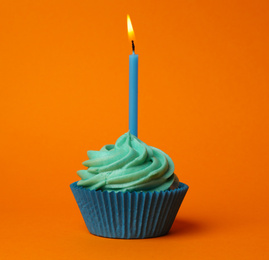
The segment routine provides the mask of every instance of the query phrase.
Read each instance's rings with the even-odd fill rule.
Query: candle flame
[[[130,41],[134,41],[135,40],[135,36],[133,28],[130,17],[131,16],[127,15],[127,24],[128,36]]]

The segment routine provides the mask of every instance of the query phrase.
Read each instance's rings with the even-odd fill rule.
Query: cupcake
[[[99,151],[87,151],[89,159],[83,163],[88,169],[78,171],[81,180],[70,185],[72,191],[89,232],[95,235],[103,237],[128,239],[157,237],[168,233],[173,223],[180,206],[188,189],[187,185],[178,181],[177,177],[174,173],[174,163],[168,155],[156,148],[147,145],[129,132],[118,138],[115,145],[106,145]]]

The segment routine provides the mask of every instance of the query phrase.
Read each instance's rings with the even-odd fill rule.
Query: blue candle
[[[138,108],[138,56],[135,52],[134,37],[134,32],[132,26],[131,21],[129,16],[127,16],[127,20],[128,34],[130,39],[132,43],[132,48],[133,52],[129,57],[129,127],[130,133],[136,136],[137,136]]]
[[[137,131],[138,111],[138,55],[133,52],[133,54],[129,55],[129,129],[131,133],[132,134],[136,136],[137,136]]]

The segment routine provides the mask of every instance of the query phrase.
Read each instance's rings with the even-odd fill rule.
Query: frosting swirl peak
[[[97,189],[117,192],[118,191],[161,191],[166,190],[170,187],[174,180],[174,163],[168,155],[158,149],[147,145],[129,132],[128,132],[118,138],[115,145],[106,145],[99,151],[88,151],[87,154],[89,159],[82,164],[89,168],[86,170],[80,170],[76,173],[82,178],[76,185],[82,186],[91,190],[97,190]]]

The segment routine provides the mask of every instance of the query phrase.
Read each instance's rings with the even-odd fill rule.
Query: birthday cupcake
[[[187,185],[179,182],[174,172],[174,164],[170,157],[159,149],[147,145],[129,132],[120,137],[114,145],[106,145],[99,151],[87,151],[89,159],[83,163],[88,169],[78,171],[81,180],[70,185],[72,191],[80,210],[89,232],[95,235],[104,237],[129,239],[134,238],[145,238],[161,236],[168,233],[173,223],[180,206],[188,189]]]

